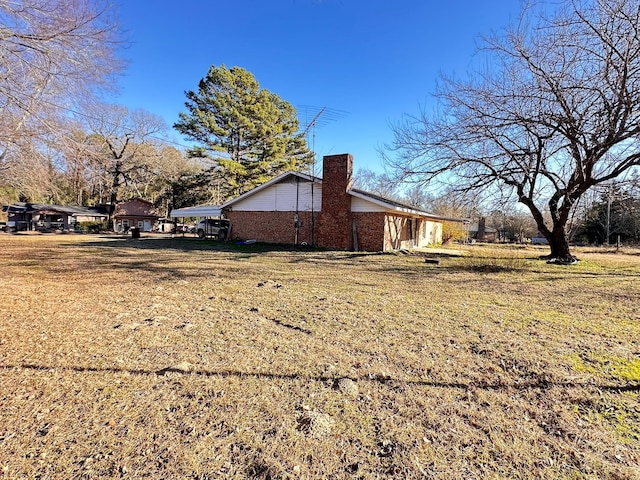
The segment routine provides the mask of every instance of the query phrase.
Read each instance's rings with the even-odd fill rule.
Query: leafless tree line
[[[122,65],[113,53],[120,39],[114,13],[107,3],[90,0],[0,0],[0,175],[4,185],[18,189],[29,194],[37,190],[39,181],[47,177],[46,171],[54,166],[60,155],[58,146],[68,140],[71,112],[77,111],[79,99],[93,99],[112,84],[113,76],[119,72]]]
[[[103,103],[100,98],[110,93],[123,66],[116,54],[116,49],[124,44],[113,5],[106,0],[0,0],[0,188],[0,195],[5,202],[16,192],[28,200],[78,204],[104,202],[114,203],[119,196],[159,196],[173,178],[193,171],[196,167],[185,160],[181,152],[161,141],[167,129],[161,118],[144,111],[129,111],[124,107]]]

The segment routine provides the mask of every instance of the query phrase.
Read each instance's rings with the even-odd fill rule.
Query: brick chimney
[[[322,201],[321,210],[317,223],[317,230],[316,239],[318,246],[343,250],[349,250],[353,248],[352,230],[351,197],[348,193],[353,184],[353,158],[351,154],[342,154],[323,157]]]
[[[484,241],[485,237],[486,229],[486,218],[484,217],[479,218],[478,227],[476,238],[479,241]]]

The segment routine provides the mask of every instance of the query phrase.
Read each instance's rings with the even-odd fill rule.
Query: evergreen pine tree
[[[286,170],[303,168],[311,162],[313,155],[308,149],[304,137],[298,132],[299,124],[294,107],[274,93],[260,88],[259,84],[251,73],[240,67],[227,68],[223,65],[219,67],[212,66],[206,76],[199,82],[198,91],[187,91],[185,105],[188,111],[179,114],[179,121],[173,126],[187,138],[195,142],[196,146],[189,151],[191,156],[211,159],[214,176],[223,180],[224,197],[229,198],[241,194],[265,182]]]

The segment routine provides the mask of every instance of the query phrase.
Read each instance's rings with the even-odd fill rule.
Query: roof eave
[[[366,194],[367,193],[354,190],[349,190],[349,194],[356,197],[370,202],[380,206],[389,211],[400,213],[407,215],[429,218],[441,221],[448,221],[462,223],[468,223],[468,219],[462,219],[450,217],[445,217],[408,207],[404,207],[375,198]]]

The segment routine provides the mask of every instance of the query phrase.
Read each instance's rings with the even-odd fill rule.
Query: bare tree
[[[61,137],[58,147],[63,155],[64,159],[64,164],[61,169],[68,192],[68,198],[67,202],[78,205],[85,205],[90,198],[90,193],[93,176],[93,172],[90,160],[87,154],[87,143],[88,137],[81,125],[70,125],[69,132]]]
[[[86,142],[88,156],[95,174],[99,176],[110,206],[110,226],[113,221],[113,215],[122,187],[129,187],[131,193],[140,195],[141,185],[148,181],[148,174],[154,172],[161,154],[159,135],[166,131],[166,125],[160,117],[142,110],[130,112],[124,106],[110,105],[101,105],[95,109],[93,114],[85,118],[88,128],[91,133]]]
[[[183,206],[189,206],[191,200],[197,203],[198,198],[197,194],[202,188],[202,183],[209,184],[205,179],[205,170],[192,158],[187,158],[185,153],[173,147],[165,147],[160,150],[156,169],[152,172],[147,184],[155,204],[168,216],[171,210]],[[182,205],[185,201],[190,202],[186,205]]]
[[[359,168],[354,177],[354,187],[386,198],[391,199],[398,197],[398,184],[395,180],[391,178],[385,173],[378,173],[366,168]]]
[[[0,169],[12,154],[19,157],[24,148],[31,148],[35,140],[48,141],[60,133],[59,125],[67,119],[69,110],[74,108],[77,99],[86,98],[103,88],[112,85],[113,75],[118,72],[121,66],[114,53],[118,37],[113,11],[105,0],[0,0]]]
[[[39,144],[24,142],[19,153],[15,151],[7,152],[4,157],[1,176],[4,177],[1,201],[8,202],[16,199],[10,192],[19,192],[21,198],[25,200],[45,202],[55,199],[57,195],[54,176],[53,157],[56,153]]]
[[[558,5],[537,3],[524,9],[519,22],[502,34],[484,39],[485,68],[479,68],[469,80],[459,81],[445,77],[436,94],[441,109],[435,114],[407,118],[395,127],[395,139],[391,148],[398,152],[396,157],[387,159],[403,177],[417,181],[447,181],[461,190],[492,190],[515,196],[531,213],[539,230],[550,242],[550,261],[573,262],[565,229],[579,200],[592,187],[629,173],[640,165],[640,31],[640,0],[565,0]]]

